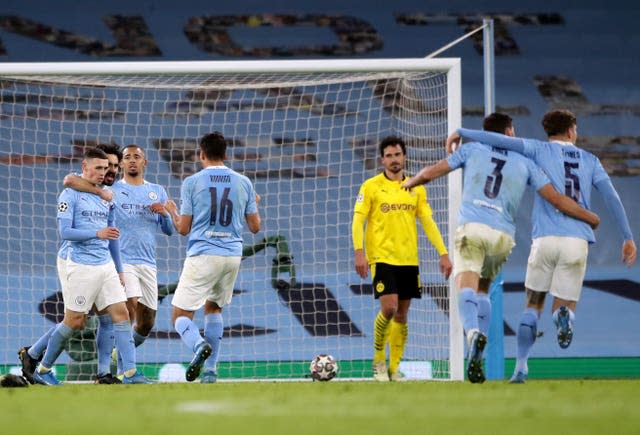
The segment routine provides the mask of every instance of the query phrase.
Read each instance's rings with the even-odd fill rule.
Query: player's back
[[[242,232],[245,220],[245,215],[257,212],[255,197],[255,191],[249,179],[225,166],[207,167],[188,178],[183,183],[181,214],[192,216],[192,225],[189,237],[189,245],[187,249],[187,255],[195,255],[204,253],[227,256],[242,256]]]
[[[531,157],[547,174],[552,183],[557,190],[572,198],[585,208],[589,210],[592,187],[598,181],[609,178],[599,160],[594,155],[571,144],[562,142],[549,142],[530,139],[524,139],[525,154]],[[538,195],[535,196],[532,217],[532,234],[534,238],[546,236],[562,236],[582,238],[591,242],[595,241],[594,233],[590,226],[584,222],[576,220],[560,212]]]
[[[458,216],[458,225],[470,222],[481,223],[514,236],[515,232],[515,216],[525,190],[529,182],[537,190],[550,181],[531,160],[515,152],[482,144],[477,142],[471,142],[460,148],[447,159],[449,165],[452,169],[463,168],[463,184],[462,203]]]

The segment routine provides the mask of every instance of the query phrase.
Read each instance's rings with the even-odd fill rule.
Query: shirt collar
[[[385,179],[390,182],[402,182],[406,180],[407,179],[407,175],[403,173],[403,177],[402,180],[393,180],[391,179],[387,176],[385,171],[383,169],[382,173]]]

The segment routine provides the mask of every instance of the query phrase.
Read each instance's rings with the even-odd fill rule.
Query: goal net
[[[371,378],[373,320],[378,309],[369,280],[362,280],[355,272],[350,232],[355,198],[362,182],[380,171],[377,144],[386,135],[402,136],[408,144],[408,174],[445,157],[443,145],[447,133],[460,124],[460,76],[458,59],[361,59],[357,60],[214,62],[141,62],[0,64],[0,207],[0,310],[0,367],[5,371],[20,371],[16,351],[30,344],[62,318],[64,310],[56,270],[57,247],[56,204],[65,174],[79,171],[84,147],[101,143],[136,144],[145,149],[148,162],[145,179],[163,185],[171,198],[178,200],[182,179],[199,170],[197,140],[204,134],[218,129],[229,141],[227,165],[251,178],[261,198],[262,230],[254,236],[246,230],[243,261],[231,305],[224,308],[224,333],[218,370],[221,379],[297,379],[307,377],[309,362],[316,354],[329,353],[339,361],[341,378]],[[462,335],[449,294],[449,284],[439,272],[437,255],[420,229],[422,298],[411,303],[408,343],[401,368],[409,377],[427,379],[462,379]],[[171,323],[171,300],[186,252],[186,237],[158,235],[157,253],[159,300],[156,323],[147,341],[137,348],[138,365],[147,376],[164,381],[184,381],[184,367],[193,355],[176,334]],[[90,318],[86,330],[73,335],[55,368],[59,379],[91,380],[96,368],[95,319]],[[445,241],[450,241],[451,213],[458,201],[459,180],[453,177],[428,184],[428,197]],[[203,328],[201,312],[193,319]]]

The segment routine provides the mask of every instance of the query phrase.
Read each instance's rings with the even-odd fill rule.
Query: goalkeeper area
[[[56,256],[59,240],[56,224],[56,204],[65,174],[80,171],[84,148],[101,143],[136,144],[145,150],[148,164],[144,178],[165,187],[171,199],[179,200],[181,180],[199,170],[198,138],[217,129],[228,139],[227,166],[251,178],[261,198],[262,231],[255,235],[245,232],[244,257],[231,304],[223,310],[225,326],[219,365],[219,378],[244,380],[305,378],[310,360],[319,353],[331,354],[340,362],[340,378],[371,378],[373,320],[378,309],[369,280],[361,280],[354,270],[351,237],[352,211],[360,184],[380,171],[377,145],[384,136],[400,135],[408,144],[408,174],[445,157],[444,140],[449,132],[460,125],[460,59],[362,59],[354,60],[227,62],[135,62],[0,64],[0,206],[6,211],[0,217],[0,298],[0,368],[2,372],[18,370],[17,349],[29,345],[63,317],[64,310],[56,272]],[[411,379],[462,380],[462,333],[448,285],[439,272],[437,254],[419,228],[423,297],[411,304],[408,343],[401,368]],[[159,301],[156,323],[147,341],[136,350],[139,366],[148,377],[167,382],[184,380],[184,368],[192,355],[173,330],[170,301],[185,257],[187,239],[176,234],[169,238],[159,235],[157,253]],[[59,380],[88,382],[95,374],[95,319],[90,317],[87,329],[73,336],[55,368]],[[428,199],[444,239],[449,241],[460,190],[459,177],[455,175],[428,184]],[[202,328],[202,312],[193,319]]]

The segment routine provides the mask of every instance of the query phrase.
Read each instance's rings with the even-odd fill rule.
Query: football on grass
[[[325,354],[320,354],[313,358],[310,364],[310,368],[311,376],[314,381],[328,381],[334,378],[338,371],[338,365],[335,359],[331,355]]]

